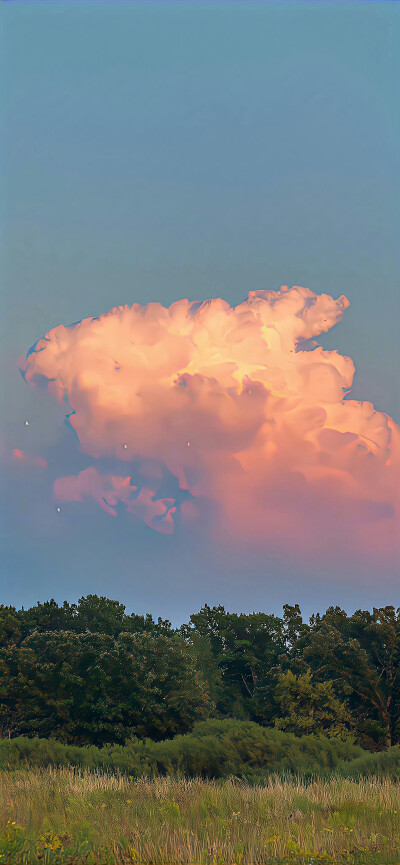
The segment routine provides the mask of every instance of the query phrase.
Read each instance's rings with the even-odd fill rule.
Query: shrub
[[[50,739],[20,737],[0,740],[0,768],[12,769],[24,766],[73,766],[104,771],[118,771],[134,776],[176,775],[209,778],[222,778],[234,775],[253,781],[272,773],[300,774],[304,777],[315,775],[323,776],[348,764],[356,766],[368,763],[367,754],[350,739],[343,741],[314,735],[299,737],[271,728],[266,728],[249,721],[211,719],[194,725],[193,732],[162,741],[132,739],[124,745],[86,746],[72,746]],[[386,755],[368,755],[379,758]],[[400,749],[392,749],[399,754]]]
[[[365,752],[357,758],[352,760],[342,768],[341,772],[345,777],[357,779],[363,776],[386,776],[393,780],[400,780],[400,746],[394,746],[383,752],[379,752],[375,753]]]

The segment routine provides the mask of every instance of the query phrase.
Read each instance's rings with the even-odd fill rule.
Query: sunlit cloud
[[[58,478],[53,487],[57,502],[92,500],[114,517],[122,507],[155,530],[170,534],[177,525],[197,526],[206,507],[212,507],[214,537],[271,548],[287,546],[304,555],[310,549],[330,551],[338,544],[347,544],[355,555],[374,553],[394,560],[398,554],[400,455],[400,429],[386,413],[376,411],[371,403],[349,399],[355,370],[351,358],[321,348],[314,339],[340,321],[349,301],[343,296],[337,299],[302,287],[282,288],[278,291],[255,291],[234,308],[219,298],[199,303],[182,299],[165,308],[159,303],[118,307],[96,318],[89,318],[71,326],[56,326],[30,350],[21,367],[28,384],[46,384],[51,394],[68,405],[68,421],[77,434],[81,450],[93,460],[118,459],[121,470],[116,474],[103,474],[100,463],[72,476]]]

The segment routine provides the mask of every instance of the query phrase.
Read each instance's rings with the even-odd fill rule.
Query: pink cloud
[[[41,468],[47,468],[47,460],[44,458],[36,455],[32,455],[28,454],[24,451],[19,449],[14,449],[12,453],[14,458],[18,461],[24,463],[25,465],[38,467]]]
[[[130,484],[131,478],[107,475],[101,475],[96,468],[88,468],[77,475],[64,477],[57,479],[54,484],[54,495],[58,501],[82,501],[93,498],[105,512],[113,516],[117,515],[116,506],[120,503],[125,504],[127,511],[142,517],[145,523],[158,531],[168,534],[173,531],[173,521],[172,516],[176,509],[173,506],[175,502],[171,499],[155,499],[155,494],[149,488],[145,487],[140,490]]]
[[[25,378],[32,385],[47,378],[49,391],[61,401],[67,399],[73,412],[69,419],[79,437],[82,451],[92,458],[117,457],[122,467],[120,476],[102,476],[97,469],[88,469],[75,477],[56,480],[56,497],[78,501],[90,497],[114,516],[118,503],[159,531],[172,531],[178,509],[183,522],[194,523],[206,500],[216,508],[215,535],[236,544],[252,543],[263,548],[288,547],[304,557],[311,550],[334,551],[338,544],[347,545],[352,555],[369,556],[371,551],[394,561],[398,556],[400,453],[399,428],[386,413],[376,411],[371,403],[343,398],[351,389],[355,370],[351,358],[317,347],[303,351],[304,342],[328,330],[340,320],[349,302],[295,286],[290,289],[250,292],[247,300],[233,308],[219,297],[199,305],[183,299],[166,308],[157,303],[119,307],[95,319],[87,319],[71,327],[59,326],[50,331],[23,363]],[[173,475],[181,489],[192,496],[182,506],[172,498],[157,498],[158,483],[167,472]],[[133,485],[124,471],[135,461],[140,467]]]

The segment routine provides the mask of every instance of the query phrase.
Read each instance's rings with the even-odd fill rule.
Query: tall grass
[[[273,775],[262,785],[250,785],[235,779],[214,781],[176,779],[172,777],[131,779],[125,774],[97,773],[83,769],[49,767],[0,772],[0,862],[13,863],[130,863],[178,864],[267,863],[369,863],[390,865],[400,862],[400,786],[387,778],[374,778],[357,781],[335,777],[325,780],[284,779]]]

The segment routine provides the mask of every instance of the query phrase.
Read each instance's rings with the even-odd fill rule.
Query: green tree
[[[19,685],[18,680],[18,647],[11,643],[0,648],[0,738],[9,737],[18,734],[20,721],[19,714],[19,710],[21,702]]]
[[[337,696],[346,698],[355,721],[359,741],[367,748],[389,747],[400,742],[400,608],[388,607],[374,608],[373,612],[358,610],[350,617],[338,607],[328,609],[324,615],[312,617],[309,643],[304,650],[304,658],[311,667],[315,678],[322,680],[332,679]]]
[[[223,686],[217,706],[220,713],[269,723],[273,718],[274,706],[273,693],[280,655],[285,652],[285,641],[282,620],[275,616],[262,613],[243,614],[229,613],[221,606],[211,608],[206,605],[199,612],[190,616],[190,625],[183,630],[187,638],[191,639],[195,633],[208,639],[211,651],[221,672]]]
[[[128,616],[125,606],[117,601],[101,596],[92,594],[80,598],[77,604],[70,604],[65,600],[61,606],[53,599],[37,605],[26,610],[13,611],[21,625],[21,633],[24,638],[35,631],[57,632],[64,631],[72,631],[76,633],[98,633],[107,634],[116,638],[122,632],[138,633],[145,632],[152,632],[171,636],[174,632],[170,622],[159,617],[157,624],[149,613],[144,616],[133,613]]]
[[[71,608],[73,619],[73,630],[78,633],[89,632],[93,634],[106,634],[113,637],[117,637],[119,633],[126,630],[126,621],[128,618],[125,612],[125,606],[118,601],[109,599],[103,596],[99,597],[96,595],[91,594],[86,597],[80,597],[77,605],[73,604]]]
[[[275,726],[282,731],[294,733],[295,735],[318,734],[344,739],[349,735],[352,723],[351,715],[345,704],[335,695],[332,682],[328,681],[320,682],[313,680],[311,671],[309,668],[304,674],[296,675],[290,670],[280,674],[275,692],[275,698],[280,707],[281,716],[275,719]]]
[[[73,613],[69,604],[65,600],[62,606],[59,606],[54,599],[42,603],[38,602],[36,606],[18,611],[18,617],[21,623],[21,633],[24,638],[35,631],[50,631],[71,630],[73,622]]]
[[[288,669],[301,673],[307,671],[307,664],[304,658],[304,651],[309,642],[310,630],[310,626],[304,623],[299,605],[297,604],[293,606],[285,604],[283,608],[284,613],[283,618],[283,629],[285,644],[285,653],[279,658],[279,662],[283,670]]]
[[[182,638],[162,635],[121,633],[116,640],[108,634],[76,634],[72,632],[36,632],[27,637],[18,647],[4,648],[0,651],[0,704],[3,708],[3,721],[14,734],[54,736],[66,742],[80,744],[122,742],[133,735],[161,739],[190,730],[196,720],[205,719],[213,708],[204,679],[195,668],[192,658]]]
[[[16,607],[0,605],[0,646],[16,645],[19,641],[21,636],[21,623],[19,615],[15,608]]]
[[[208,636],[193,630],[190,634],[190,638],[185,641],[193,661],[194,666],[201,674],[206,684],[209,695],[212,702],[215,707],[216,716],[222,716],[221,709],[224,704],[224,686],[222,678],[222,674],[216,659],[213,654]]]

